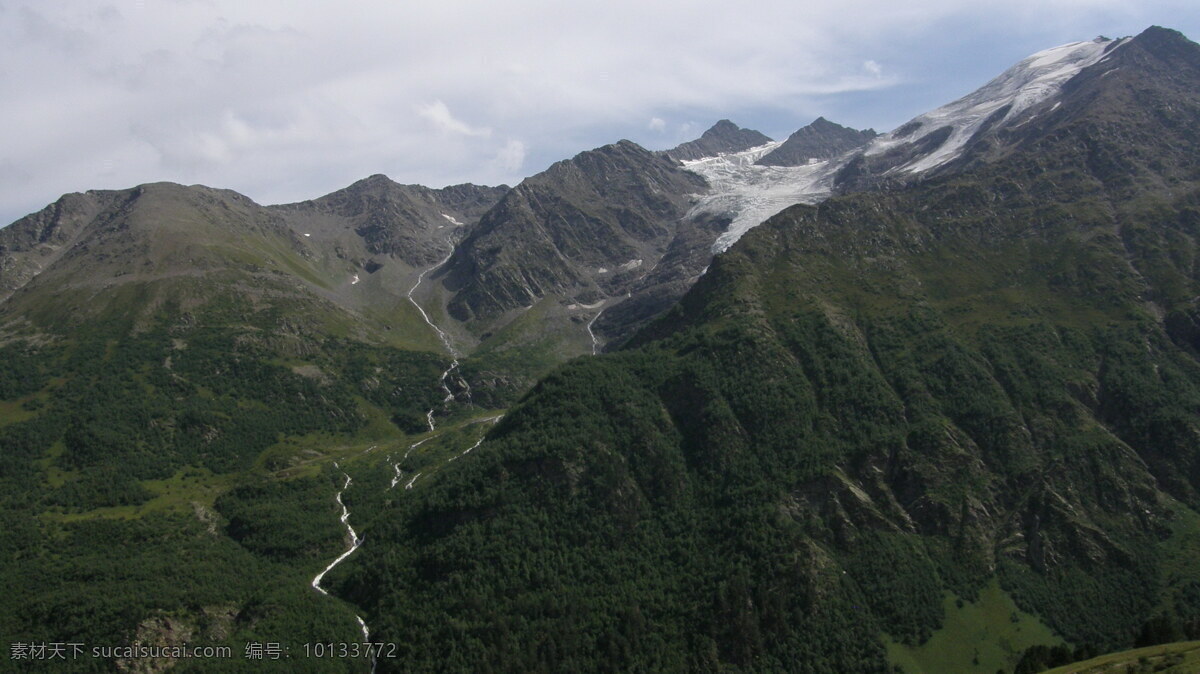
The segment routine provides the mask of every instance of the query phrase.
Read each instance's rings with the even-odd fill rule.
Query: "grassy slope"
[[[1160,645],[1109,654],[1088,660],[1048,670],[1045,674],[1139,674],[1157,672],[1165,674],[1193,674],[1200,671],[1200,640]]]
[[[943,602],[945,625],[919,646],[909,646],[889,640],[887,644],[889,660],[909,674],[934,674],[975,671],[980,672],[1012,671],[1025,649],[1038,644],[1053,646],[1064,642],[1036,617],[1021,611],[994,579],[982,589],[976,601],[963,601],[948,591]]]

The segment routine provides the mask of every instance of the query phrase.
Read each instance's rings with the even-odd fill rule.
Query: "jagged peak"
[[[684,143],[664,153],[668,156],[679,161],[693,160],[731,152],[738,152],[772,142],[772,139],[758,131],[739,126],[728,119],[721,119],[703,133],[698,139]]]
[[[859,130],[840,125],[820,116],[812,122],[796,131],[777,148],[757,160],[756,164],[768,166],[799,166],[814,160],[829,159],[838,156],[862,146],[878,135],[873,129]]]
[[[729,133],[735,133],[744,129],[728,119],[721,119],[703,133],[701,137],[717,135],[723,135]]]
[[[1200,65],[1200,46],[1190,40],[1179,31],[1155,25],[1151,26],[1134,37],[1127,40],[1130,44],[1135,45],[1160,58],[1179,58],[1193,64]]]

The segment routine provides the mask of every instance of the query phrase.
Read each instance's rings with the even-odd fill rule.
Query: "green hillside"
[[[1113,72],[1080,79],[1060,112],[1034,122],[1036,129],[972,170],[900,189],[847,195],[814,207],[793,207],[750,233],[712,266],[680,304],[618,354],[574,361],[545,378],[487,437],[484,454],[448,468],[381,515],[372,545],[350,563],[338,591],[368,612],[380,633],[402,645],[402,658],[380,668],[468,670],[484,662],[493,670],[888,671],[886,642],[916,650],[971,630],[972,611],[947,609],[947,591],[972,605],[991,606],[989,586],[1011,596],[1022,632],[1042,622],[1037,638],[1021,643],[1000,631],[981,648],[980,666],[1014,667],[1024,646],[1066,642],[1083,654],[1128,647],[1144,634],[1196,632],[1200,567],[1177,533],[1200,505],[1200,362],[1192,324],[1200,289],[1193,263],[1200,238],[1200,146],[1185,120],[1199,121],[1197,46],[1168,31],[1151,30],[1114,54]],[[1153,113],[1171,100],[1171,115]]]

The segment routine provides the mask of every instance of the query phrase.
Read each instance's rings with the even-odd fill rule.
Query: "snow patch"
[[[949,136],[939,147],[893,170],[918,173],[937,167],[957,157],[967,143],[993,114],[1008,106],[1001,124],[1059,93],[1063,84],[1125,43],[1126,38],[1115,42],[1099,38],[1093,41],[1072,43],[1038,52],[1023,60],[968,96],[919,116],[902,126],[904,134],[893,132],[876,137],[863,149],[829,160],[812,160],[806,165],[793,167],[759,166],[755,162],[781,145],[784,141],[776,141],[743,151],[681,162],[685,168],[704,177],[712,189],[700,196],[686,217],[714,216],[730,218],[731,224],[713,245],[713,253],[723,252],[749,230],[788,207],[797,204],[816,204],[831,196],[834,177],[850,158],[861,153],[870,156],[879,155],[898,147],[912,144],[941,129],[950,128]]]
[[[917,173],[937,167],[957,157],[965,145],[991,116],[1006,106],[1010,106],[1001,121],[1006,122],[1033,106],[1057,94],[1065,83],[1085,68],[1098,62],[1112,46],[1112,41],[1098,39],[1094,41],[1070,43],[1036,53],[1018,63],[974,92],[958,100],[917,117],[901,127],[907,132],[899,137],[894,132],[878,137],[868,144],[864,154],[870,156],[882,154],[896,147],[914,143],[940,129],[950,127],[950,135],[937,149],[897,169],[911,173]]]
[[[457,220],[453,216],[443,213],[441,213],[442,217],[446,219],[451,223],[456,226],[464,226],[464,223]]]
[[[756,161],[782,145],[783,141],[775,141],[744,151],[683,162],[685,168],[703,176],[713,189],[701,197],[685,217],[693,218],[703,215],[728,216],[732,221],[726,232],[719,236],[713,247],[714,254],[726,250],[746,232],[789,206],[799,203],[812,204],[822,201],[831,193],[833,176],[842,164],[837,160],[827,160],[794,167],[756,165]]]

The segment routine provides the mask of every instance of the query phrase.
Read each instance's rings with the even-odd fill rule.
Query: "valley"
[[[819,119],[779,142],[723,119],[697,139],[657,153],[623,140],[558,162],[514,187],[400,185],[378,174],[315,200],[267,207],[231,191],[163,183],[69,195],[0,231],[0,579],[13,593],[0,604],[0,631],[15,641],[226,645],[240,656],[248,643],[280,645],[286,659],[157,662],[173,671],[1030,671],[1200,636],[1200,149],[1200,45],[1156,26],[1130,39],[1097,38],[1035,53],[971,94],[881,135]],[[376,642],[390,647],[355,658],[306,657],[304,644]],[[76,662],[78,671],[108,671],[134,662]],[[1190,650],[1145,652],[1181,667]]]

